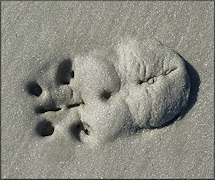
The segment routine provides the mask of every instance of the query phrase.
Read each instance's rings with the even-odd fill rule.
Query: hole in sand
[[[71,104],[67,105],[67,108],[70,108],[68,109],[80,106],[81,104],[85,104],[83,101],[82,102],[74,104]]]
[[[138,84],[143,84],[145,82],[142,80],[138,80]]]
[[[54,131],[54,128],[51,122],[47,120],[44,120],[39,123],[38,124],[36,128],[36,132],[41,136],[43,136],[43,137],[52,135]]]
[[[45,108],[41,106],[37,106],[39,107],[36,107],[35,112],[38,113],[45,113],[49,111],[57,112],[57,111],[61,110],[61,108],[53,107],[49,108]]]
[[[29,94],[34,95],[38,97],[40,96],[42,92],[42,88],[35,82],[31,82],[27,84],[27,90]]]
[[[111,92],[107,90],[105,90],[101,93],[100,97],[104,100],[108,100],[111,96]]]
[[[80,104],[71,104],[66,106],[68,107],[66,108],[70,108],[68,109],[80,106]]]
[[[79,141],[81,141],[80,134],[82,130],[87,136],[91,134],[90,133],[88,126],[89,128],[89,125],[85,124],[80,121],[79,121],[75,123],[70,127],[70,131],[72,135],[76,137]]]
[[[58,85],[63,85],[68,84],[70,83],[70,79],[73,74],[73,78],[74,76],[74,70],[72,74],[71,73],[72,63],[70,59],[65,59],[67,60],[62,61],[59,65],[56,76],[56,80]]]
[[[90,133],[88,129],[84,129],[84,133],[87,135],[91,134]]]
[[[72,69],[71,74],[71,78],[74,78],[74,71]]]

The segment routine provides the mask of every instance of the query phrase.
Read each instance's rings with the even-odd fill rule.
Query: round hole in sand
[[[111,96],[111,92],[107,90],[105,90],[101,93],[100,97],[104,100],[108,100]]]
[[[27,84],[27,90],[29,94],[34,95],[38,97],[42,94],[42,88],[35,82],[31,82]]]
[[[39,123],[38,124],[36,128],[36,131],[39,135],[43,137],[52,135],[54,132],[54,128],[51,122],[47,120],[44,120]]]

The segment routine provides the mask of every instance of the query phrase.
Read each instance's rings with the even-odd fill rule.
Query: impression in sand
[[[77,55],[74,59],[67,59],[60,62],[58,66],[43,69],[43,73],[35,79],[27,83],[27,88],[28,93],[42,101],[39,105],[35,104],[35,111],[43,120],[37,124],[36,130],[39,135],[45,137],[55,134],[55,126],[62,126],[61,131],[70,131],[70,135],[74,137],[81,142],[92,144],[102,143],[113,140],[121,136],[127,136],[138,133],[143,129],[148,129],[161,128],[167,125],[175,119],[179,118],[182,111],[186,107],[190,91],[190,83],[189,76],[186,69],[184,60],[173,50],[165,46],[156,40],[151,38],[140,39],[132,38],[124,38],[114,45],[104,46],[100,47],[89,52]],[[46,78],[52,76],[53,82],[47,81]]]

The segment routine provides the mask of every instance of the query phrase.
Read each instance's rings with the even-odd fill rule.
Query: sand
[[[2,178],[214,178],[214,172],[214,38],[214,7],[213,2],[91,2],[12,2],[3,1],[1,5],[2,15],[2,58],[1,91],[2,95],[1,120],[1,158]],[[82,58],[97,50],[103,56],[106,52],[110,56],[108,49],[104,54],[99,48],[115,44],[125,37],[135,37],[139,40],[144,37],[154,38],[175,51],[184,59],[190,82],[189,100],[182,117],[163,127],[145,129],[131,134],[119,135],[126,127],[118,121],[126,114],[122,99],[117,96],[120,87],[111,65],[97,63],[88,63]],[[80,71],[79,83],[73,83],[76,77],[76,72],[70,64],[75,58],[77,67],[86,71]],[[84,119],[91,119],[88,123],[80,121],[80,113],[76,110],[88,105],[88,101],[93,105],[86,110],[82,110]],[[72,83],[72,91],[77,92],[84,83],[90,91],[83,90],[84,102],[79,93],[72,93],[68,85]],[[104,86],[103,90],[99,97],[104,99],[100,101],[91,98],[98,89],[91,89],[95,86],[99,88]],[[117,123],[102,123],[107,121],[107,117]],[[97,136],[91,137],[95,131]],[[105,74],[98,73],[100,69]],[[95,108],[100,110],[95,114]],[[101,79],[98,84],[98,75]],[[119,133],[114,132],[121,128]],[[94,131],[94,125],[98,128]],[[152,83],[157,80],[150,80]],[[112,101],[116,106],[111,105]]]

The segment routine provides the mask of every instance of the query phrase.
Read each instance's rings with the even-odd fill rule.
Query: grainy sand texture
[[[190,2],[156,1],[136,2],[62,1],[2,1],[1,6],[1,112],[1,178],[159,178],[214,178],[214,3],[199,1]]]

